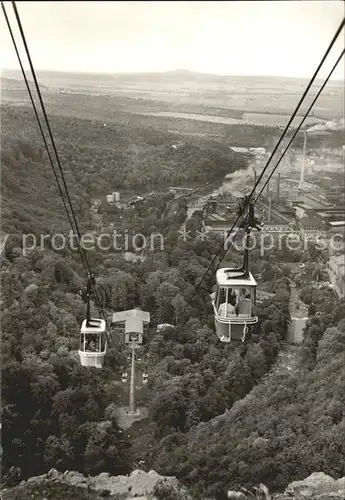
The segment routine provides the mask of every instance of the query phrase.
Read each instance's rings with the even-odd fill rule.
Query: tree
[[[85,465],[85,471],[95,473],[108,472],[113,475],[126,474],[130,471],[131,462],[130,451],[130,446],[127,439],[119,428],[117,423],[113,420],[99,423],[94,426],[84,453]]]
[[[116,310],[122,310],[129,309],[134,307],[137,300],[138,292],[138,288],[137,284],[135,280],[131,274],[125,272],[119,271],[111,279],[112,301],[112,308]]]
[[[48,467],[53,467],[57,469],[62,471],[69,470],[73,466],[74,458],[73,449],[68,439],[64,436],[56,437],[58,436],[49,436],[46,442],[45,447],[45,453],[44,458],[45,462]]]
[[[175,319],[176,323],[179,321],[182,314],[186,310],[187,304],[183,297],[178,293],[172,298],[171,303],[174,308],[175,312]]]
[[[316,304],[311,303],[310,305],[309,303],[308,311],[308,315],[309,317],[315,315],[317,310],[317,309],[315,305]]]

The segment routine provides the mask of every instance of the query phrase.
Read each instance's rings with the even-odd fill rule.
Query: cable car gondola
[[[83,297],[87,305],[87,317],[83,322],[81,328],[81,332],[79,354],[81,365],[88,367],[102,368],[107,347],[107,329],[106,320],[90,317],[91,277],[88,281],[86,292]]]
[[[239,268],[223,268],[218,270],[216,276],[216,292],[211,295],[212,303],[214,311],[214,316],[216,333],[221,342],[229,343],[232,341],[243,342],[249,338],[252,332],[254,326],[258,321],[255,311],[256,295],[256,289],[257,283],[248,268],[249,258],[249,237],[251,229],[255,228],[259,230],[258,220],[254,218],[254,208],[252,204],[249,204],[249,212],[247,217],[242,223],[245,227],[246,240],[245,241],[244,258],[243,265]]]
[[[142,372],[142,377],[143,385],[146,385],[148,382],[148,369],[146,365],[145,368],[145,369],[143,373]]]

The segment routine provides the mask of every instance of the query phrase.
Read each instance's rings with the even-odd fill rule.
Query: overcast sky
[[[340,0],[328,0],[262,1],[258,1],[154,2],[104,2],[100,1],[78,2],[64,1],[16,2],[27,38],[35,68],[65,71],[118,72],[148,72],[187,69],[207,73],[237,75],[274,75],[308,77],[312,75],[339,25],[344,15],[344,2]],[[1,13],[0,31],[1,67],[6,68],[19,68],[4,20]],[[344,45],[344,33],[340,37],[326,71],[336,59]],[[344,79],[344,59],[333,78]],[[14,20],[11,2],[5,2],[10,19]]]

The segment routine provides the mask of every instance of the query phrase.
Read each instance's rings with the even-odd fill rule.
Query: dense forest
[[[176,135],[141,123],[121,123],[104,127],[104,123],[96,120],[82,120],[75,117],[51,116],[51,125],[67,184],[70,190],[72,203],[82,228],[91,228],[89,210],[92,197],[105,195],[114,191],[129,192],[138,191],[145,193],[164,190],[170,185],[188,185],[192,187],[216,180],[220,182],[226,174],[247,165],[236,155],[230,153],[228,147],[216,141],[186,136],[182,147],[176,150],[171,147],[178,139]],[[68,227],[58,189],[32,110],[28,108],[1,106],[2,124],[2,185],[1,208],[3,216],[3,231],[13,235],[23,233],[53,233]]]
[[[164,250],[146,253],[144,262],[127,263],[121,253],[92,250],[87,253],[99,284],[111,286],[109,310],[128,308],[138,305],[151,313],[151,329],[144,348],[150,358],[150,377],[147,402],[154,431],[145,459],[146,465],[163,474],[177,476],[198,499],[211,495],[222,500],[229,487],[254,485],[263,482],[273,489],[282,489],[290,482],[320,470],[338,478],[344,472],[344,373],[342,364],[345,345],[345,308],[330,289],[312,289],[308,284],[325,255],[310,247],[304,253],[290,252],[285,248],[268,252],[262,257],[258,251],[252,253],[252,273],[260,274],[264,288],[275,295],[258,305],[260,329],[249,344],[244,346],[221,345],[215,335],[209,295],[214,285],[214,275],[209,272],[200,290],[195,289],[219,247],[218,239],[181,241],[178,231],[186,216],[186,205],[181,201],[175,214],[163,220],[159,217],[169,197],[159,192],[123,217],[121,224],[145,235],[157,230],[165,235]],[[29,110],[7,109],[2,119],[6,131],[2,153],[3,179],[3,230],[11,234],[1,258],[2,370],[2,438],[4,475],[12,482],[45,472],[51,468],[75,470],[92,475],[107,471],[114,475],[130,473],[136,459],[131,441],[119,426],[114,410],[118,394],[112,380],[119,378],[127,357],[123,345],[109,346],[104,369],[100,371],[80,368],[77,352],[80,324],[86,311],[78,292],[86,283],[78,254],[68,249],[37,248],[22,254],[22,232],[37,234],[65,230],[67,226],[49,165],[42,152]],[[164,138],[153,132],[119,127],[116,131],[103,128],[101,123],[54,117],[52,121],[63,160],[67,160],[66,174],[78,215],[87,228],[89,203],[94,194],[104,193],[128,180],[128,188],[137,188],[146,171],[152,183],[202,182],[239,167],[223,150],[209,143],[189,142],[178,162],[164,144],[149,144]],[[301,298],[309,307],[309,317],[302,345],[297,348],[299,367],[287,376],[264,380],[285,343],[290,320],[289,304],[292,279],[303,287]],[[160,322],[177,323],[187,304],[186,321],[157,335],[155,327]],[[293,261],[312,262],[301,277],[292,272],[286,264]],[[201,215],[197,213],[188,221],[188,230],[201,229]],[[234,253],[230,258],[238,264],[241,255]]]
[[[134,118],[125,123],[111,123],[106,126],[101,121],[59,116],[51,117],[51,125],[65,172],[67,184],[74,187],[74,196],[87,194],[91,196],[108,193],[115,189],[127,190],[140,189],[149,190],[153,187],[199,183],[221,178],[238,168],[238,158],[231,154],[228,147],[216,141],[198,137],[183,136],[183,146],[175,150],[171,146],[181,139],[176,134],[153,127],[148,122],[138,121]],[[38,179],[41,174],[46,182],[50,172],[46,167],[47,159],[41,147],[32,149],[34,141],[39,147],[42,143],[32,110],[27,108],[15,108],[2,106],[4,186],[13,181],[13,175],[18,176],[29,168]],[[18,130],[17,124],[20,120],[21,125]],[[52,184],[51,189],[56,189]]]

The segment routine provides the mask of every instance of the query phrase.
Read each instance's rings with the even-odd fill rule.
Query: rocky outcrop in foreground
[[[284,493],[270,495],[267,489],[264,485],[260,485],[258,488],[254,488],[253,493],[244,491],[242,492],[228,491],[228,498],[232,500],[263,499],[261,500],[304,500],[308,499],[315,500],[345,500],[345,477],[336,480],[322,472],[312,473],[308,478],[303,480],[292,482],[286,489]]]
[[[311,474],[306,480],[292,482],[287,488],[282,496],[278,497],[278,500],[287,500],[292,498],[296,500],[303,500],[307,498],[315,500],[345,500],[345,477],[337,480],[321,472]]]
[[[121,498],[121,500],[154,500],[158,497],[152,496],[157,489],[162,490],[163,496],[166,489],[170,491],[175,492],[178,499],[179,493],[187,500],[188,496],[183,495],[183,490],[176,478],[172,477],[165,477],[160,475],[154,471],[147,472],[140,470],[136,470],[127,476],[112,476],[108,473],[103,473],[93,477],[85,477],[80,473],[72,471],[68,471],[61,473],[52,468],[48,473],[37,477],[34,477],[22,482],[19,486],[3,491],[1,500],[6,500],[25,499],[24,494],[25,490],[31,491],[27,498],[38,498],[48,500],[57,500],[60,496],[59,491],[59,486],[65,485],[70,487],[69,494],[72,492],[71,487],[76,491],[82,490],[77,494],[78,498],[93,499],[103,498],[114,499]],[[91,495],[93,491],[96,495]],[[76,495],[72,496],[76,500]],[[51,489],[54,484],[55,488]]]
[[[14,488],[3,490],[1,500],[24,500],[28,499],[63,500],[70,498],[74,500],[100,500],[105,497],[111,500],[119,499],[136,500],[162,500],[167,498],[177,500],[186,500],[190,499],[175,477],[163,477],[154,471],[146,472],[139,470],[134,471],[128,476],[111,476],[107,473],[103,473],[97,476],[86,478],[80,473],[67,471],[63,474],[53,469],[48,473],[37,477],[31,478]],[[265,500],[345,500],[345,477],[337,480],[321,472],[311,474],[307,479],[291,483],[282,494],[276,494],[270,495],[266,487],[261,485],[250,492],[245,490],[228,492],[228,498],[234,500],[258,499]]]

